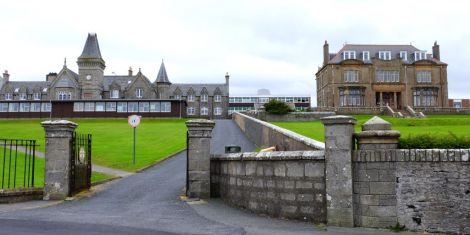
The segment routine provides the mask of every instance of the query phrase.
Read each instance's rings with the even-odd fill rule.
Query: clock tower
[[[102,99],[103,85],[103,79],[105,66],[105,62],[102,58],[100,50],[96,33],[89,33],[82,53],[77,62],[79,70],[78,69],[79,77],[79,81],[81,88],[81,99]]]

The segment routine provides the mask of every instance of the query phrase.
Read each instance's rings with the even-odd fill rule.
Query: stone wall
[[[315,150],[320,150],[324,149],[324,143],[305,137],[296,133],[271,124],[246,115],[241,113],[232,113],[232,118],[249,139],[258,146],[263,148],[267,147],[276,146],[279,151],[292,151]]]
[[[5,203],[14,203],[33,200],[42,200],[44,191],[43,192],[43,188],[21,188],[17,189],[0,189],[0,204]]]
[[[470,114],[470,108],[457,108],[449,107],[445,108],[439,107],[429,107],[425,108],[413,107],[416,112],[422,112],[427,115],[432,114],[461,114],[466,115]]]
[[[318,120],[323,117],[331,116],[335,115],[335,112],[292,112],[287,114],[281,115],[277,115],[268,113],[264,111],[249,111],[244,114],[267,122],[290,122],[307,121],[311,121]]]
[[[386,227],[397,222],[404,225],[411,230],[417,231],[440,232],[450,234],[470,234],[470,150],[409,149],[398,150],[392,149],[390,150],[365,150],[355,151],[353,155],[353,171],[355,215],[355,225],[366,227]]]
[[[244,153],[211,156],[211,197],[221,197],[226,203],[235,207],[246,209],[254,213],[268,215],[274,217],[293,219],[318,223],[326,223],[325,178],[324,151],[294,151],[288,152]]]

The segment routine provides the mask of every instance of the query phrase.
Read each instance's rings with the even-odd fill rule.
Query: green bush
[[[399,143],[399,148],[404,149],[430,149],[434,148],[447,149],[453,149],[470,148],[470,136],[457,136],[451,132],[448,134],[434,135],[428,134],[412,135],[408,135],[408,137],[404,137],[400,138]]]
[[[268,102],[269,103],[264,104],[264,105],[266,112],[273,114],[286,114],[293,111],[289,106],[289,105],[284,102],[273,99]]]

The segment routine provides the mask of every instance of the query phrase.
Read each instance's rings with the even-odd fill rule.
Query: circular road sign
[[[128,117],[128,122],[131,127],[135,128],[140,124],[141,116],[136,115],[132,115]]]

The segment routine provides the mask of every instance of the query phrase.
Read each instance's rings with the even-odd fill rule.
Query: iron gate
[[[69,196],[72,196],[80,191],[85,189],[89,189],[91,185],[91,164],[92,142],[92,138],[91,134],[79,134],[74,131],[71,142],[72,149],[71,154],[72,154],[71,159],[70,165],[71,167],[69,179],[70,179],[70,187]]]

